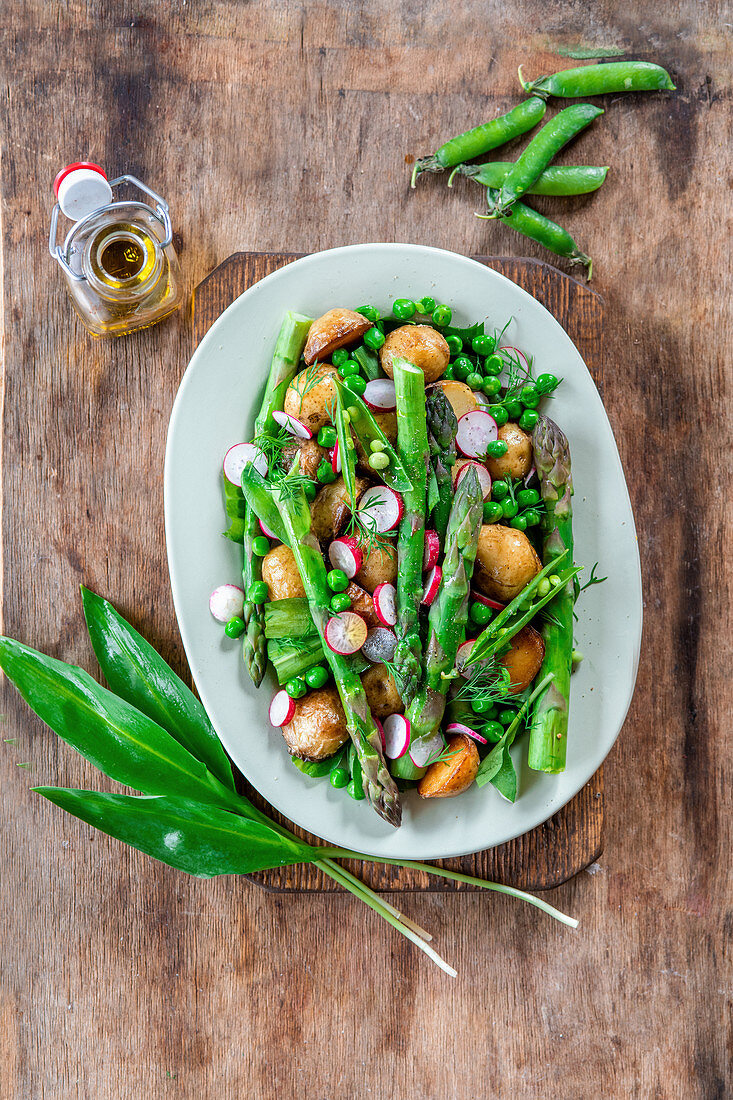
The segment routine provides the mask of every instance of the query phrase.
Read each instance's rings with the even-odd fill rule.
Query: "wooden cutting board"
[[[603,848],[603,771],[601,767],[579,794],[546,823],[509,843],[456,859],[436,861],[436,865],[525,889],[541,890],[554,887],[569,879],[597,859]],[[525,288],[555,316],[577,346],[598,386],[602,390],[603,301],[596,293],[548,264],[530,260],[481,256],[475,258]],[[195,290],[193,305],[194,334],[197,344],[226,307],[253,283],[295,259],[298,255],[242,252],[233,254],[213,271]],[[477,888],[401,868],[354,861],[347,864],[354,874],[378,891],[441,891],[472,890]],[[249,875],[256,883],[276,891],[331,892],[341,888],[311,865],[298,865]],[[314,838],[269,808],[240,775],[241,787],[254,802],[311,842]]]

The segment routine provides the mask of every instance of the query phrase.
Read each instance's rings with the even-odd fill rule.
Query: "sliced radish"
[[[384,751],[386,747],[386,742],[383,724],[378,718],[372,716],[372,719],[380,735],[382,750]]]
[[[508,345],[497,348],[497,353],[515,353],[516,356],[524,360],[525,369],[529,370],[529,362],[524,352],[514,346]]]
[[[366,638],[361,648],[363,656],[375,664],[387,661],[392,661],[396,649],[397,639],[393,631],[384,627],[374,627],[368,631]]]
[[[356,538],[345,536],[332,541],[329,547],[329,559],[334,568],[341,569],[349,579],[353,578],[361,569],[363,562],[363,553]]]
[[[341,655],[350,655],[360,650],[367,637],[367,624],[361,616],[352,611],[344,611],[329,618],[325,630],[326,643],[332,651]]]
[[[372,528],[378,533],[385,533],[393,529],[398,525],[404,510],[403,499],[399,493],[385,485],[372,486],[364,492],[359,501],[358,510],[361,521]]]
[[[472,593],[472,598],[476,601],[498,611],[504,610],[505,605],[489,598],[474,590]]]
[[[226,584],[216,588],[212,593],[209,600],[209,609],[214,618],[221,622],[226,623],[233,617],[241,616],[244,602],[244,589],[231,584]]]
[[[377,585],[373,594],[373,601],[375,612],[380,621],[384,626],[389,627],[394,626],[397,621],[396,596],[396,589],[394,585],[388,582],[384,582]]]
[[[302,421],[292,415],[276,409],[272,414],[274,420],[294,436],[303,439],[311,439],[313,434],[310,428]]]
[[[385,742],[385,755],[390,759],[399,759],[407,752],[410,742],[410,733],[411,727],[409,719],[400,714],[394,714],[385,718],[383,727]]]
[[[524,483],[525,487],[528,487],[533,479],[536,478],[536,468],[533,464],[524,479]]]
[[[269,709],[269,719],[271,724],[275,727],[281,727],[288,724],[292,719],[295,713],[295,700],[291,698],[285,690],[280,690],[273,697]]]
[[[430,606],[436,597],[442,578],[442,570],[440,566],[435,566],[428,576],[421,602],[425,606]]]
[[[486,410],[479,409],[465,413],[459,420],[456,439],[457,445],[462,454],[471,458],[481,458],[485,457],[488,444],[496,440],[498,435],[498,427],[496,421]]]
[[[342,471],[342,466],[339,443],[337,441],[334,446],[331,458],[331,466],[334,474],[340,474]]]
[[[470,678],[471,673],[464,669],[465,662],[469,659],[472,649],[476,639],[470,639],[461,644],[457,650],[456,661],[456,667],[465,678]]]
[[[484,465],[474,459],[456,462],[453,468],[453,486],[455,490],[458,485],[467,472],[470,467],[474,467],[482,492],[484,501],[488,500],[491,494],[492,480],[489,472]]]
[[[267,457],[252,443],[239,443],[229,448],[225,455],[223,463],[223,471],[225,476],[231,483],[241,487],[242,473],[245,467],[251,463],[262,476],[266,475],[268,467]]]
[[[446,727],[446,733],[451,734],[463,734],[482,744],[487,745],[489,741],[480,734],[464,724],[455,722],[450,724]]]
[[[268,538],[273,539],[278,542],[280,541],[277,535],[274,534],[263,522],[264,521],[258,519],[259,526],[263,534],[267,536]]]
[[[488,409],[493,402],[487,395],[479,391],[472,391],[478,405],[481,409]]]
[[[413,764],[417,767],[424,767],[434,758],[440,755],[445,747],[445,741],[441,733],[439,732],[418,738],[410,744],[409,749],[410,758]]]
[[[395,383],[388,379],[376,379],[368,382],[363,395],[364,400],[371,409],[377,411],[390,411],[396,408],[396,398]]]
[[[433,568],[437,563],[440,553],[440,542],[438,533],[434,530],[426,530],[424,537],[423,571],[426,571]]]

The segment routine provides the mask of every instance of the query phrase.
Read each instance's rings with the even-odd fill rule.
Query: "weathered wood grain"
[[[730,12],[722,0],[632,6],[622,0],[444,4],[436,0],[183,2],[9,0],[0,29],[0,171],[3,260],[2,610],[4,631],[92,669],[76,588],[81,579],[116,602],[183,672],[164,558],[161,475],[167,417],[192,346],[190,313],[117,344],[90,341],[74,318],[45,248],[52,179],[59,166],[78,156],[136,173],[170,198],[189,291],[234,250],[304,251],[364,240],[413,240],[473,254],[547,256],[506,229],[475,220],[476,193],[461,180],[449,194],[438,176],[409,192],[405,159],[517,102],[516,64],[532,76],[566,64],[557,47],[615,45],[670,66],[678,93],[616,98],[561,159],[611,165],[608,182],[596,196],[537,204],[563,222],[595,261],[594,285],[606,299],[604,397],[631,487],[647,598],[638,689],[624,730],[605,767],[606,838],[602,861],[551,895],[582,921],[574,934],[503,898],[454,893],[406,897],[404,908],[430,930],[461,976],[453,983],[351,900],[332,895],[271,895],[239,880],[189,880],[88,829],[28,793],[34,783],[98,786],[98,777],[35,720],[12,692],[3,690],[0,766],[0,1097],[12,1100],[137,1100],[141,1098],[425,1098],[710,1100],[731,1094],[729,1064],[731,883],[730,624],[730,252],[723,233],[730,195]]]
[[[603,841],[603,785],[602,768],[588,785],[547,823],[508,844],[461,858],[439,862],[452,870],[526,889],[547,889],[561,884],[599,858]],[[479,257],[484,263],[517,282],[544,304],[572,334],[592,373],[600,380],[602,368],[603,307],[599,295],[545,263],[493,257]],[[291,254],[236,253],[224,261],[195,288],[193,302],[194,337],[197,345],[222,311],[249,286],[296,258]],[[353,860],[348,866],[373,888],[383,891],[468,891],[481,889],[406,869]],[[339,891],[334,881],[310,864],[255,873],[251,878],[267,888],[286,891]],[[246,782],[247,795],[269,812],[268,806]],[[277,813],[275,817],[292,828],[292,823]],[[297,832],[311,842],[314,838],[298,828]]]

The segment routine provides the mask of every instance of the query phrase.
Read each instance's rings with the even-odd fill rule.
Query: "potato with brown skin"
[[[447,759],[431,764],[418,783],[418,792],[422,798],[444,798],[455,797],[469,788],[474,781],[478,772],[480,761],[478,750],[472,739],[462,733],[450,736],[445,754]]]
[[[305,760],[316,761],[332,756],[349,738],[345,715],[338,692],[334,686],[318,690],[311,691],[301,699],[295,701],[295,712],[291,722],[280,728],[291,755]]]
[[[517,424],[509,422],[499,428],[497,440],[507,443],[508,450],[502,457],[488,457],[486,463],[488,469],[493,479],[505,478],[509,475],[513,478],[524,478],[531,468],[533,460],[531,436],[523,431]]]
[[[270,550],[262,560],[262,579],[267,583],[269,592],[269,600],[273,601],[293,597],[304,597],[306,593],[292,551],[282,543]]]
[[[372,715],[381,721],[390,715],[404,712],[404,703],[400,695],[394,680],[384,664],[375,664],[362,675],[361,680]]]
[[[531,625],[527,625],[512,638],[509,650],[499,658],[499,663],[509,671],[511,685],[510,694],[518,694],[528,688],[537,675],[544,659],[545,647],[542,637]]]
[[[329,358],[334,350],[356,342],[373,324],[362,315],[344,307],[338,307],[328,311],[311,324],[303,355],[307,365]]]
[[[326,362],[299,372],[292,380],[286,390],[283,407],[285,412],[303,422],[315,436],[320,428],[331,422],[330,409],[335,399],[335,391],[332,378],[336,373],[336,368]]]
[[[499,524],[483,525],[480,534],[474,571],[473,584],[485,595],[505,604],[514,598],[541,569],[541,561],[526,535],[521,531]]]
[[[311,507],[311,531],[319,541],[330,541],[339,535],[351,516],[351,500],[343,478],[339,477],[334,481],[324,486],[317,494]],[[358,500],[369,484],[365,479],[356,477],[355,482]]]
[[[297,454],[299,457],[298,473],[315,480],[319,463],[327,454],[326,449],[320,446],[315,439],[307,439],[284,448],[282,452],[283,465],[286,470],[290,469]]]
[[[426,385],[439,379],[448,365],[450,357],[450,350],[444,336],[431,327],[426,325],[404,325],[392,331],[387,337],[379,352],[380,365],[389,378],[393,378],[392,361],[399,356],[423,370]]]
[[[481,407],[470,387],[461,381],[444,379],[435,383],[434,388],[440,388],[453,409],[457,419],[468,412],[476,410]]]
[[[397,576],[397,552],[392,543],[385,540],[374,545],[369,553],[365,553],[364,560],[361,568],[354,579],[364,588],[373,593],[378,584],[387,582],[395,584]]]
[[[390,443],[395,444],[397,437],[397,421],[396,410],[379,412],[372,410],[372,414],[379,427]],[[362,444],[360,439],[354,435],[354,439],[356,450],[358,463],[360,467],[374,474],[374,471],[369,467],[368,462],[371,452],[368,454]]]
[[[351,601],[351,610],[359,614],[364,619],[367,624],[368,628],[383,626],[375,611],[373,599],[370,593],[351,580],[345,592]]]

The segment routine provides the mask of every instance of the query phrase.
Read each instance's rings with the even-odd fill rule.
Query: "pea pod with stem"
[[[415,188],[418,175],[424,172],[439,172],[463,162],[470,160],[508,142],[532,129],[544,116],[546,105],[544,99],[539,97],[531,97],[503,115],[448,140],[435,153],[416,160],[411,179],[411,187]]]
[[[496,218],[506,214],[514,202],[527,192],[559,152],[597,117],[604,113],[603,109],[589,104],[575,104],[561,111],[544,126],[528,144],[510,170],[496,196],[490,199],[490,215]]]
[[[535,241],[552,252],[567,259],[571,265],[581,264],[585,266],[589,282],[592,276],[592,259],[582,251],[568,231],[558,224],[525,204],[515,201],[508,213],[499,216],[499,220],[524,236]],[[499,191],[488,188],[490,201],[498,202]],[[496,218],[496,214],[475,214],[478,218],[492,220]]]
[[[584,98],[589,96],[637,91],[675,90],[675,86],[666,70],[657,64],[640,61],[621,61],[576,67],[541,77],[533,81],[524,81],[521,65],[519,69],[519,77],[523,90],[533,96],[565,98]]]
[[[546,196],[573,196],[591,193],[600,188],[606,179],[609,167],[577,165],[575,166],[551,166],[545,169],[533,184],[527,190],[527,194]],[[452,187],[452,180],[457,173],[463,175],[487,187],[500,189],[513,166],[513,162],[492,162],[480,165],[457,165],[448,180],[448,186]]]

